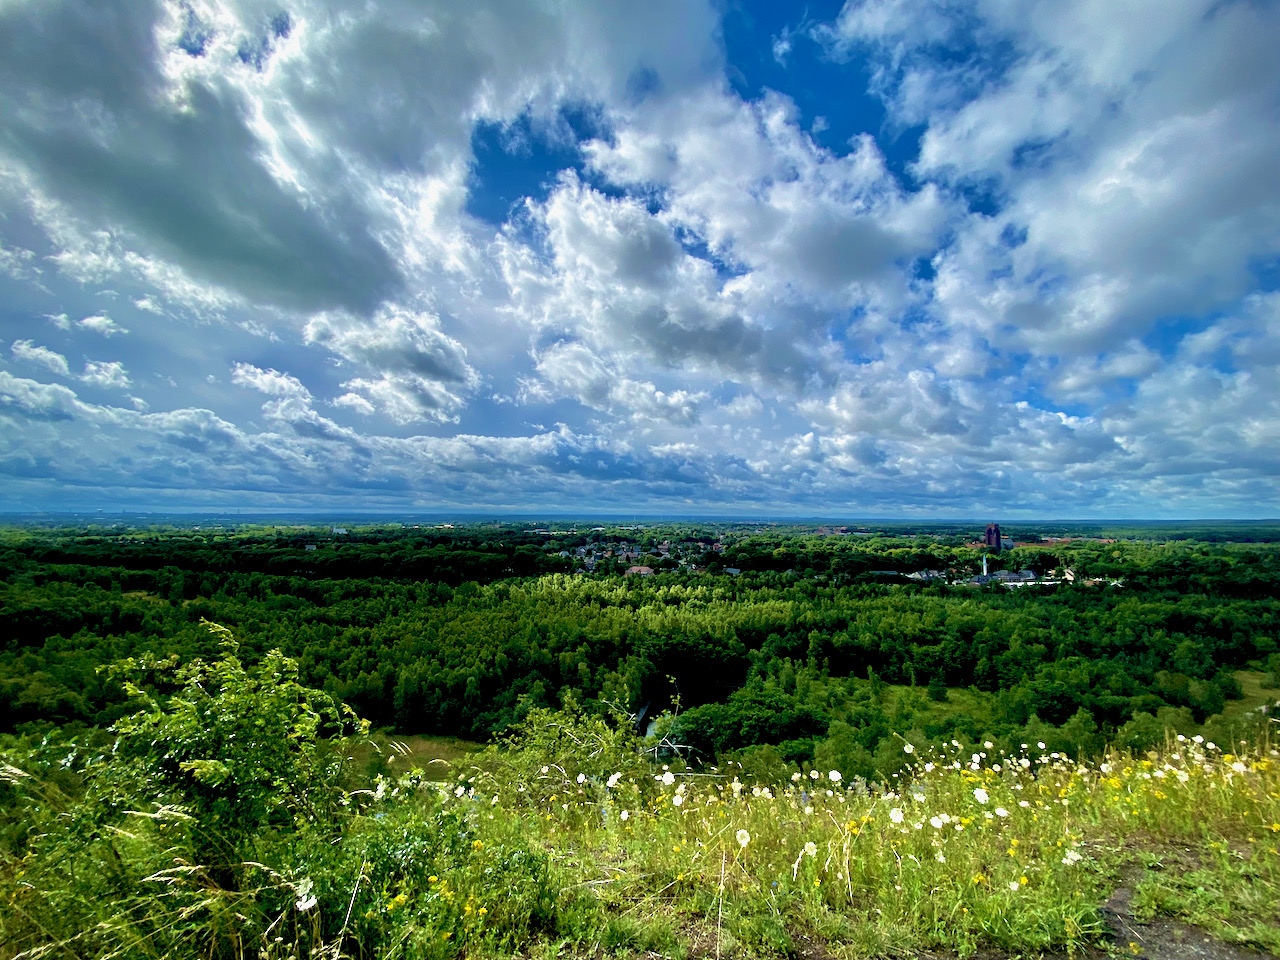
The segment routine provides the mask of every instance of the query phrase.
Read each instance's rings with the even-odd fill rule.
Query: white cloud
[[[118,361],[86,361],[84,372],[79,379],[83,382],[105,389],[128,389],[132,384],[122,363]]]
[[[105,314],[98,314],[85,317],[76,323],[80,328],[85,329],[105,337],[127,334],[128,330],[121,327],[112,319]]]
[[[467,363],[465,347],[442,331],[437,316],[386,308],[368,321],[340,315],[324,315],[313,318],[306,326],[307,341],[322,345],[340,359],[366,375],[350,379],[342,385],[347,391],[362,396],[397,422],[405,423],[422,420],[448,421],[480,382],[479,374]]]
[[[69,376],[70,372],[66,358],[62,355],[44,346],[37,346],[30,340],[16,340],[11,345],[11,352],[16,359],[30,363],[35,363],[63,376]]]
[[[237,362],[232,369],[231,382],[236,385],[253,389],[270,396],[300,398],[309,400],[311,396],[310,391],[294,376],[271,369],[263,369],[247,363]]]

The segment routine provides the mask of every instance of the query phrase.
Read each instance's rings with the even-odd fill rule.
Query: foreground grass
[[[1121,881],[1132,885],[1135,917],[1174,916],[1200,925],[1215,936],[1280,954],[1280,764],[1270,743],[1232,748],[1174,739],[1163,752],[1078,763],[1030,744],[1010,755],[955,743],[942,754],[920,758],[886,790],[846,783],[837,771],[807,771],[773,785],[742,783],[732,769],[696,772],[644,764],[623,735],[592,719],[538,715],[506,749],[485,752],[446,785],[418,772],[344,794],[334,823],[263,833],[242,862],[230,865],[193,861],[191,836],[201,828],[176,806],[128,809],[98,829],[46,799],[50,818],[0,874],[0,957],[309,956],[450,957],[588,955],[793,956],[802,948],[849,958],[992,948],[1012,954],[1073,953],[1108,944],[1100,906]],[[4,775],[15,790],[53,789],[12,765]]]

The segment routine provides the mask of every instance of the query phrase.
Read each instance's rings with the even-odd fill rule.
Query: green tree
[[[201,825],[193,836],[196,855],[223,888],[236,889],[248,849],[266,828],[292,829],[332,821],[339,798],[344,751],[331,738],[357,730],[368,732],[348,707],[299,683],[297,664],[274,650],[255,668],[247,669],[237,656],[238,646],[227,627],[205,622],[224,647],[221,659],[179,664],[175,656],[160,662],[151,657],[121,662],[115,669],[140,709],[116,722],[116,757],[99,784],[109,802],[140,802],[180,809]],[[177,688],[167,698],[155,691],[155,686]]]

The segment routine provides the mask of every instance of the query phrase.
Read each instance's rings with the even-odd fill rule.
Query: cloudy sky
[[[1266,0],[875,0],[800,5],[731,0],[0,0],[0,510],[218,508],[954,517],[1277,517],[1280,507],[1280,4]]]

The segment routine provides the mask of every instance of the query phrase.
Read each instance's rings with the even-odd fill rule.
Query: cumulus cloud
[[[102,2],[0,3],[0,268],[13,373],[0,371],[0,470],[31,489],[146,490],[208,502],[252,490],[255,503],[304,503],[318,491],[356,503],[405,506],[430,489],[433,505],[711,503],[815,511],[987,513],[986,503],[1040,512],[1253,511],[1277,503],[1280,335],[1273,275],[1280,253],[1280,187],[1273,173],[1280,80],[1271,64],[1280,8],[1199,0],[1127,5],[855,0],[829,23],[795,22],[756,35],[756,55],[784,89],[742,96],[714,4],[677,0],[632,4],[298,0],[282,14],[250,0]],[[873,130],[844,130],[851,112],[812,91],[787,91],[802,44],[817,40],[848,93],[880,96],[886,113]],[[121,405],[89,403],[90,388],[136,393]],[[109,336],[119,359],[71,364],[97,354]],[[476,152],[495,132],[504,156]],[[246,388],[262,400],[241,423]],[[24,378],[45,371],[70,385]],[[155,372],[134,385],[127,370]]]
[[[44,346],[37,346],[30,340],[15,340],[11,345],[11,352],[16,359],[24,362],[37,364],[63,376],[70,376],[68,364],[64,356]]]
[[[133,385],[122,363],[118,361],[86,361],[84,372],[79,378],[82,382],[105,389],[126,389]]]
[[[541,379],[525,383],[522,400],[569,397],[595,409],[611,412],[637,420],[653,420],[686,425],[697,422],[700,408],[708,394],[677,389],[664,392],[651,382],[634,380],[620,374],[583,344],[571,342],[558,342],[540,352],[536,360],[536,369]]]
[[[364,399],[398,422],[449,419],[479,382],[479,374],[467,363],[465,347],[442,331],[435,315],[387,309],[368,322],[341,315],[324,315],[311,319],[306,328],[307,341],[327,348],[343,363],[365,374],[348,380],[342,385],[353,395]]]
[[[237,362],[232,369],[231,382],[236,385],[253,389],[270,396],[311,400],[311,392],[294,376],[271,369],[262,369],[248,363]]]
[[[105,314],[98,314],[82,318],[76,325],[81,328],[108,338],[119,335],[127,334],[128,330],[121,327],[111,318]]]

